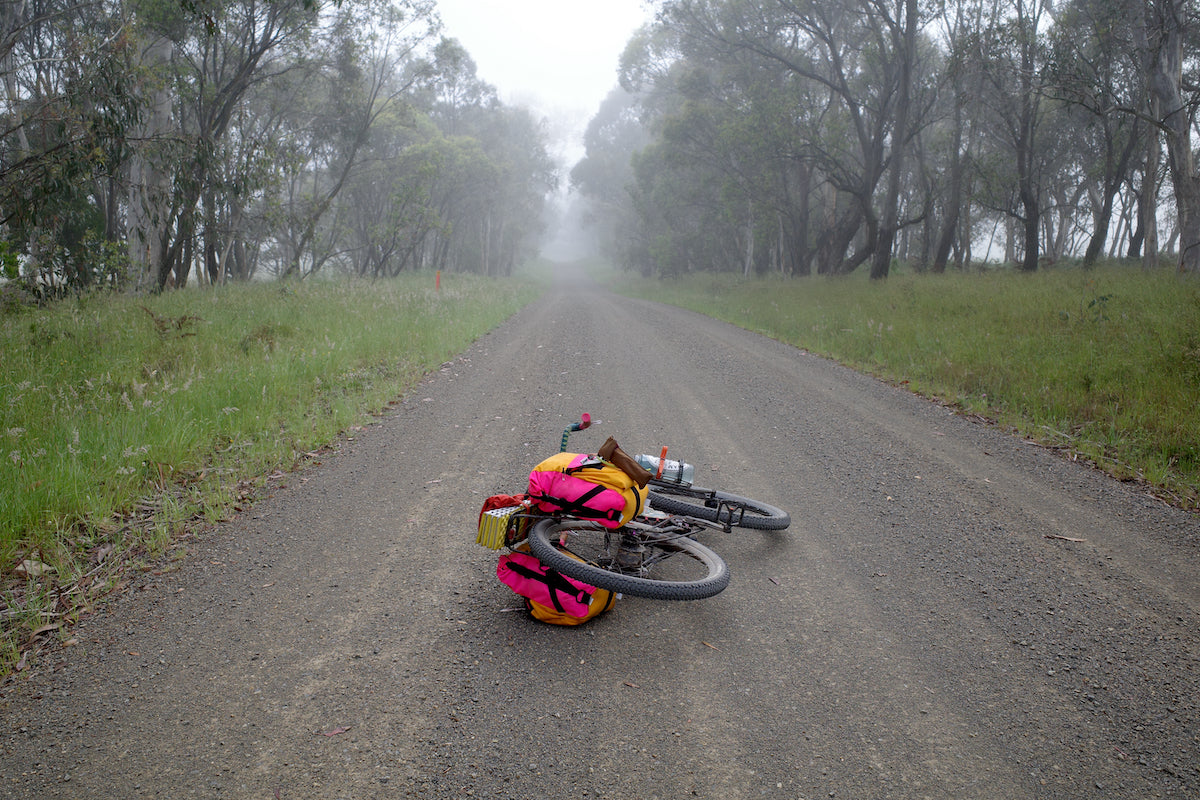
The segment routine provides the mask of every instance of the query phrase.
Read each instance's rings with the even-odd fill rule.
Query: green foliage
[[[530,112],[504,105],[459,43],[439,39],[436,6],[431,0],[381,0],[377,2],[145,0],[124,4],[53,1],[16,4],[3,18],[5,96],[0,107],[0,221],[7,244],[0,267],[10,279],[21,277],[43,298],[136,280],[157,289],[187,286],[198,266],[202,283],[216,284],[263,275],[306,275],[335,270],[362,275],[435,268],[505,275],[532,252],[541,233],[543,202],[556,183],[545,130]]]
[[[607,254],[645,274],[669,274],[680,269],[792,274],[851,272],[867,262],[874,276],[885,277],[894,258],[918,260],[937,272],[973,259],[972,249],[992,247],[1034,272],[1047,260],[1153,250],[1177,233],[1181,242],[1200,231],[1196,176],[1165,170],[1149,136],[1164,137],[1169,152],[1191,154],[1184,109],[1197,107],[1196,61],[1185,56],[1198,33],[1195,16],[1151,13],[1157,6],[1105,0],[1014,0],[1002,3],[839,0],[804,2],[733,0],[663,0],[654,23],[632,37],[621,60],[621,84],[633,97],[629,115],[651,141],[614,148],[614,140],[589,140],[578,183],[601,236],[626,248],[610,247]],[[1147,82],[1147,65],[1176,64],[1175,73]],[[1200,247],[1185,243],[1178,248],[1188,266]],[[1159,221],[1148,233],[1139,222],[1153,212]],[[642,168],[627,180],[631,159]],[[610,116],[603,107],[594,122]]]
[[[31,4],[20,7],[28,17],[5,19],[11,24],[22,23],[6,33],[11,54],[3,66],[12,68],[4,76],[11,90],[2,108],[6,123],[0,127],[0,218],[11,246],[21,242],[41,262],[36,245],[44,241],[61,251],[76,251],[87,234],[112,238],[116,233],[106,227],[117,215],[105,216],[100,209],[116,195],[107,195],[119,174],[127,129],[137,121],[139,109],[133,94],[133,71],[130,66],[136,44],[122,33],[122,21],[104,13],[99,4],[64,3],[60,6]],[[56,278],[70,286],[75,276],[63,273]],[[14,103],[13,89],[23,102]],[[44,57],[46,52],[55,52],[54,59]]]
[[[1186,507],[1200,508],[1200,354],[1200,287],[1166,270],[1151,272],[1115,266],[1096,270],[1058,269],[1027,277],[1005,271],[937,276],[895,275],[883,286],[859,278],[743,281],[728,276],[696,275],[687,280],[655,281],[620,278],[620,291],[686,306],[824,355],[956,406],[965,412],[991,418],[1035,440],[1084,456],[1123,478],[1145,480]]]
[[[8,241],[4,239],[0,239],[0,276],[8,280],[16,280],[19,276],[19,257],[18,250]]]
[[[55,614],[70,613],[72,599],[87,600],[70,581],[102,558],[107,570],[116,570],[131,557],[166,548],[193,518],[220,518],[245,497],[249,485],[276,470],[289,470],[351,425],[360,424],[531,299],[538,292],[535,283],[443,275],[439,292],[430,273],[415,273],[395,281],[287,283],[287,292],[272,284],[232,286],[210,291],[190,290],[143,298],[94,294],[0,319],[0,483],[0,568],[9,648],[29,635],[18,627],[37,621],[37,604]],[[30,577],[19,565],[30,560],[46,566],[44,574]]]

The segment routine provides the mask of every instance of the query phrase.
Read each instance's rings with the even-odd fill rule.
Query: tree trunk
[[[889,174],[883,214],[876,241],[870,277],[876,280],[886,278],[889,273],[895,239],[899,225],[899,197],[906,150],[908,145],[908,127],[913,64],[915,58],[918,18],[918,0],[904,0],[905,25],[903,33],[896,42],[899,59],[898,91],[891,140],[891,152]]]
[[[755,251],[755,227],[753,209],[753,201],[747,201],[747,218],[745,228],[745,233],[746,241],[744,254],[743,271],[743,277],[749,278],[753,273],[753,266]]]
[[[860,204],[855,202],[838,218],[837,222],[823,232],[818,259],[818,273],[823,274],[839,274],[847,271],[845,265],[847,251],[862,227],[864,216]]]
[[[1023,244],[1024,250],[1020,269],[1023,273],[1037,271],[1039,255],[1039,234],[1040,212],[1038,200],[1032,188],[1022,187],[1020,193],[1024,215],[1022,219],[1023,225]]]
[[[954,128],[953,151],[950,172],[949,196],[944,204],[946,216],[943,222],[941,234],[938,238],[933,258],[932,271],[937,275],[945,272],[951,250],[959,230],[960,208],[962,201],[962,188],[964,167],[961,153],[962,137],[962,105],[956,102]]]
[[[491,222],[491,213],[490,208],[484,215],[481,221],[481,271],[484,276],[490,276]]]
[[[1087,269],[1094,265],[1108,239],[1115,198],[1121,186],[1124,182],[1129,163],[1138,140],[1139,125],[1135,122],[1123,150],[1114,163],[1110,139],[1106,156],[1103,195],[1100,208],[1095,220],[1095,229],[1085,253],[1082,266]]]
[[[166,140],[171,128],[172,105],[171,88],[167,80],[162,77],[146,100],[146,112],[133,137],[138,143],[128,161],[128,200],[125,224],[127,247],[131,264],[137,273],[137,286],[152,285],[161,289],[164,274],[163,260],[168,253],[165,221],[171,219],[171,177],[166,168]],[[173,45],[167,37],[157,36],[143,49],[141,64],[148,73],[157,77],[164,76],[173,56]]]
[[[1150,77],[1152,91],[1160,103],[1170,172],[1175,192],[1179,237],[1179,271],[1200,272],[1200,175],[1196,174],[1191,138],[1190,113],[1182,93],[1182,70],[1186,20],[1188,12],[1188,0],[1158,0],[1147,7],[1148,13],[1153,13],[1160,44]]]
[[[21,161],[32,154],[24,117],[25,98],[22,89],[17,85],[12,44],[0,53],[0,74],[3,74],[6,93],[5,106],[10,116],[4,123],[5,130],[15,132],[17,143],[17,153],[8,154],[14,163]],[[6,33],[17,30],[26,12],[27,0],[19,0],[0,5],[0,32]],[[41,266],[40,226],[36,220],[30,220],[28,235],[28,249],[25,268],[31,272],[36,272]]]
[[[784,243],[784,267],[791,276],[806,276],[811,274],[812,251],[809,242],[809,221],[811,210],[811,190],[813,170],[809,164],[799,160],[798,165],[799,170],[795,196],[783,220],[787,231]]]
[[[1161,158],[1161,135],[1157,126],[1150,126],[1147,135],[1147,146],[1146,165],[1138,210],[1140,227],[1143,232],[1143,268],[1149,269],[1158,267],[1159,256],[1157,208],[1158,184],[1158,171]],[[1150,97],[1152,119],[1157,119],[1160,104],[1157,98]]]

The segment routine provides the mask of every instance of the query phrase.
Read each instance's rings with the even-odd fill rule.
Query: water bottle
[[[662,475],[658,478],[663,481],[691,486],[694,479],[694,465],[668,459],[663,461]],[[660,461],[659,457],[642,454],[635,457],[636,462],[653,474],[657,474]]]

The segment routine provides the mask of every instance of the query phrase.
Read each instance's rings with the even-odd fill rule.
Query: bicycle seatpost
[[[560,452],[566,452],[569,436],[572,432],[576,432],[588,428],[592,423],[591,415],[587,413],[583,413],[579,422],[574,423],[564,430],[561,441]]]

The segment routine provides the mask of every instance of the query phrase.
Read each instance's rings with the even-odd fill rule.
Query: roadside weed
[[[184,290],[150,297],[86,296],[42,308],[19,309],[0,316],[0,535],[0,573],[3,577],[5,663],[11,664],[41,614],[39,607],[61,606],[102,549],[105,553],[91,586],[99,592],[123,553],[136,558],[161,556],[187,524],[225,519],[264,475],[296,467],[350,426],[384,409],[422,377],[519,309],[541,290],[535,282],[519,279],[501,281],[461,275],[443,276],[438,292],[429,273],[392,280],[258,284]],[[32,558],[50,569],[35,580],[19,574],[21,563]]]

